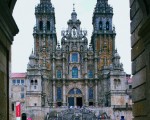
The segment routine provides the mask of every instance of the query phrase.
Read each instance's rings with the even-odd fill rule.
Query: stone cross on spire
[[[109,1],[107,0],[97,0],[97,2],[101,2],[100,1],[102,2]]]
[[[41,4],[43,2],[51,2],[51,0],[40,0]]]
[[[75,13],[75,4],[73,4],[73,10]]]
[[[71,15],[72,16],[72,20],[75,21],[77,20],[77,13],[75,11],[75,4],[73,4],[73,11]]]

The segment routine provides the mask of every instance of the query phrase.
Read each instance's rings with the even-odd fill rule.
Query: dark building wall
[[[132,64],[133,84],[133,103],[134,101],[133,110],[134,120],[149,120],[150,118],[150,80],[149,82],[150,74],[150,13],[150,1],[148,0],[130,0],[130,5],[131,11],[130,9],[131,27],[131,43],[132,51],[131,49],[132,59]]]
[[[17,26],[16,25],[12,16],[12,12],[14,4],[15,4],[15,0],[0,0],[0,109],[0,120],[8,120],[9,118],[9,84],[9,76],[10,68],[9,70],[11,63],[11,45],[13,40],[13,36],[17,34],[18,30]]]

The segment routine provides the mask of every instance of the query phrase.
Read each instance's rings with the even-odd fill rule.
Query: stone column
[[[56,77],[55,70],[55,53],[53,51],[53,61],[52,65],[53,69],[52,67],[53,71],[53,79],[57,78]]]
[[[88,76],[87,75],[87,53],[85,53],[85,57],[84,60],[85,58],[84,62],[86,63],[84,65],[85,75],[86,80]]]
[[[89,105],[88,102],[89,104],[88,99],[88,89],[87,80],[85,83],[86,92],[85,96],[86,94],[85,99],[85,105],[88,106]]]
[[[65,81],[63,81],[63,106],[64,106],[68,105],[66,103],[66,90]]]
[[[37,40],[36,36],[37,38],[36,34],[33,34],[34,40],[34,54],[37,55],[37,49],[38,49],[40,48],[37,48],[36,43],[36,41],[40,41],[38,40]]]
[[[53,107],[56,107],[56,85],[54,80],[53,83]]]
[[[98,104],[98,100],[97,87],[97,79],[95,82],[95,105],[97,108]]]
[[[97,51],[95,51],[94,62],[95,73],[94,76],[97,80],[98,76],[97,74],[98,74],[97,66],[98,68],[98,62],[97,64],[98,60]]]
[[[62,78],[65,79],[65,53],[63,53],[63,69],[62,74]]]

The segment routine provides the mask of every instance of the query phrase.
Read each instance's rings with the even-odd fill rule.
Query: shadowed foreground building
[[[9,74],[11,71],[11,44],[13,43],[14,37],[18,32],[19,31],[17,26],[12,16],[13,9],[15,4],[16,0],[0,0],[0,109],[0,120],[8,120],[9,118]]]
[[[67,22],[68,26],[67,30],[63,30],[62,33],[61,46],[57,42],[57,38],[55,26],[55,15],[54,8],[49,0],[41,0],[37,7],[35,9],[36,24],[34,28],[33,34],[34,40],[34,49],[31,54],[29,58],[29,62],[27,66],[26,85],[27,86],[26,93],[26,110],[27,116],[32,118],[35,120],[40,119],[44,119],[48,113],[55,110],[55,111],[59,112],[66,109],[68,107],[80,107],[84,106],[94,111],[97,116],[105,113],[112,118],[119,119],[123,116],[128,119],[131,119],[132,115],[131,108],[132,103],[128,93],[130,93],[127,87],[127,76],[123,69],[123,65],[120,61],[120,57],[115,48],[115,38],[116,34],[115,29],[112,24],[113,12],[113,8],[109,5],[107,0],[98,0],[93,14],[93,32],[89,47],[88,44],[87,36],[87,31],[80,28],[81,22],[78,18],[74,7],[71,15],[71,19]]]

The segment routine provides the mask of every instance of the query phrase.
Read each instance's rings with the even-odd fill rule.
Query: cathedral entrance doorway
[[[76,99],[77,103],[77,107],[78,106],[82,107],[82,97],[77,97]]]
[[[68,94],[68,103],[69,107],[76,107],[74,106],[78,107],[82,107],[83,103],[82,94],[81,90],[77,88],[74,88],[70,90]]]

